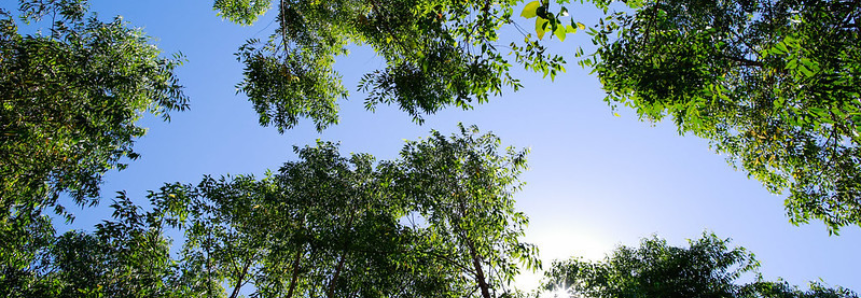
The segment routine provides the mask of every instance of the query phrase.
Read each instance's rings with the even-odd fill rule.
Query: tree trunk
[[[298,279],[300,262],[303,251],[303,246],[301,246],[297,252],[292,265],[293,269],[290,285],[286,297],[291,298],[295,289],[296,283]]]
[[[475,271],[475,278],[478,284],[482,294],[483,298],[491,298],[488,285],[481,265],[481,261],[480,257],[475,250],[474,246],[471,240],[467,240],[468,247],[469,247]]]

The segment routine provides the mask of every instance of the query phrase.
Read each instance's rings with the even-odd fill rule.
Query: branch
[[[727,56],[725,55],[721,57],[731,61],[736,62],[743,65],[743,66],[752,67],[764,68],[764,64],[762,62],[748,59],[731,56]]]
[[[287,298],[291,298],[295,288],[299,273],[299,268],[301,257],[303,253],[304,244],[301,244],[299,248],[296,253],[293,263],[293,271],[291,279],[290,288],[289,286],[288,292],[286,296]],[[300,221],[299,226],[300,224],[300,229],[304,227],[305,216],[302,214]]]
[[[345,264],[346,259],[349,254],[349,250],[347,250],[349,241],[343,243],[342,249],[343,251],[337,267],[330,282],[328,292],[328,298],[334,298],[334,293],[336,284],[340,274]],[[352,204],[352,207],[350,211],[350,216],[347,222],[346,232],[349,233],[352,228],[353,221],[355,216],[355,209],[357,208],[356,204]]]
[[[483,298],[491,298],[489,291],[489,286],[487,283],[481,264],[481,258],[477,253],[474,246],[473,242],[469,239],[467,239],[466,242],[468,246],[470,255],[471,255],[473,263],[475,270],[475,278],[481,290]]]
[[[249,269],[251,264],[253,263],[254,254],[252,254],[252,255],[246,263],[238,279],[237,278],[237,283],[230,297],[230,298],[234,298],[238,297],[239,291],[243,284],[243,280]]]

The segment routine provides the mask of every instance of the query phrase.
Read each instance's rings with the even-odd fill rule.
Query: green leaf
[[[565,28],[567,33],[576,33],[578,29],[575,27],[571,25],[566,25]]]
[[[780,55],[788,52],[788,50],[785,44],[781,42],[782,43],[779,43],[775,44],[774,49],[776,49]]]
[[[558,30],[554,30],[554,33],[557,38],[559,38],[560,41],[564,41],[566,37],[567,33],[567,30],[563,30],[560,28],[556,29]]]
[[[534,1],[527,4],[526,5],[523,10],[521,14],[521,16],[522,16],[528,19],[537,16],[536,12],[538,8],[541,4],[540,5],[540,1]]]

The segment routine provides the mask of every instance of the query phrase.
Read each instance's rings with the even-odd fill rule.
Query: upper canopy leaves
[[[376,162],[368,155],[339,156],[336,144],[324,143],[296,150],[302,161],[285,163],[277,175],[271,174],[260,180],[247,176],[214,179],[207,177],[198,186],[171,184],[151,196],[155,205],[167,215],[166,220],[184,230],[187,238],[183,251],[184,265],[208,285],[230,283],[235,290],[250,282],[259,295],[283,297],[499,297],[516,292],[508,287],[522,264],[535,269],[538,265],[535,248],[520,241],[527,221],[524,215],[515,211],[511,193],[517,189],[517,176],[525,163],[524,152],[497,153],[498,139],[490,134],[475,137],[476,130],[462,128],[462,134],[447,138],[437,133],[426,142],[410,142],[402,152],[403,160]],[[217,288],[202,290],[214,295],[223,291]]]
[[[606,101],[633,107],[641,118],[656,121],[672,115],[681,133],[689,132],[710,140],[717,152],[728,154],[732,163],[743,168],[775,193],[789,188],[790,195],[786,202],[787,211],[794,223],[806,222],[811,219],[821,219],[834,233],[843,225],[861,225],[861,158],[859,131],[861,127],[861,28],[859,24],[861,9],[856,1],[716,1],[683,0],[679,1],[627,1],[633,11],[615,13],[600,22],[591,33],[599,47],[595,56],[580,62],[585,66],[593,66],[608,94]],[[609,1],[595,1],[605,8]]]
[[[569,260],[557,262],[545,274],[544,289],[550,291],[565,292],[558,298],[579,297],[608,298],[613,297],[704,297],[741,298],[745,297],[828,298],[858,298],[857,294],[843,287],[829,288],[817,283],[811,283],[809,291],[803,291],[784,281],[779,280],[775,282],[764,281],[758,273],[759,263],[754,259],[754,255],[741,247],[728,248],[729,239],[721,239],[713,234],[705,234],[702,238],[690,241],[688,247],[669,246],[665,240],[656,237],[642,240],[639,247],[620,246],[601,261],[591,262],[575,258]],[[757,279],[753,282],[740,284],[748,275]]]
[[[13,271],[25,268],[31,255],[33,243],[38,243],[51,227],[49,219],[41,213],[43,208],[54,207],[58,214],[71,217],[57,201],[61,193],[68,193],[77,204],[96,203],[102,176],[108,170],[127,166],[120,160],[125,157],[135,159],[138,155],[132,150],[133,142],[145,133],[145,129],[135,124],[145,113],[153,113],[169,121],[168,112],[188,109],[187,100],[173,71],[180,63],[179,56],[169,59],[161,58],[161,53],[140,30],[130,28],[119,18],[109,22],[102,22],[94,16],[87,17],[86,0],[22,0],[17,15],[0,9],[0,223],[0,266]],[[18,17],[25,24],[37,25],[45,15],[51,17],[50,32],[22,35],[33,27],[19,28],[12,17]]]
[[[245,80],[238,86],[254,104],[263,125],[274,125],[281,131],[291,128],[303,117],[313,118],[318,130],[337,122],[337,100],[346,98],[347,93],[332,66],[336,55],[345,55],[347,44],[370,45],[386,62],[386,68],[365,73],[358,87],[368,93],[366,108],[373,110],[377,104],[395,104],[421,122],[423,114],[431,114],[451,104],[468,110],[474,101],[485,102],[492,95],[500,95],[506,86],[518,90],[520,82],[509,74],[510,64],[500,51],[499,28],[512,22],[513,8],[519,0],[485,1],[348,0],[320,1],[278,1],[276,20],[280,26],[267,41],[251,40],[236,53],[245,66]],[[543,46],[527,39],[527,46],[509,45],[517,61],[532,69],[552,76],[563,70],[561,57],[545,54]],[[214,2],[219,14],[238,23],[246,24],[256,19],[266,1],[237,0]]]

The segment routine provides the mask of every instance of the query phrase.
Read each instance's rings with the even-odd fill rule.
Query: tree
[[[690,133],[710,140],[716,152],[728,154],[731,165],[743,168],[773,192],[790,191],[785,207],[794,225],[820,219],[833,234],[845,225],[861,225],[861,171],[858,148],[859,96],[859,24],[861,9],[855,1],[776,0],[772,1],[635,1],[624,1],[628,7],[601,20],[590,32],[598,50],[580,64],[594,69],[608,93],[606,102],[633,107],[642,119],[656,122],[671,114],[681,133]],[[563,70],[564,58],[547,54],[541,40],[547,32],[560,40],[586,26],[572,19],[569,24],[561,20],[568,15],[567,0],[557,0],[558,8],[545,1],[528,2],[519,16],[535,20],[536,40],[513,21],[514,8],[520,1],[283,1],[277,3],[279,29],[266,41],[250,40],[236,54],[245,65],[245,80],[237,86],[255,106],[261,125],[273,125],[283,132],[304,117],[312,118],[319,130],[337,122],[337,100],[348,95],[332,65],[338,55],[347,55],[347,45],[370,45],[386,62],[386,68],[365,74],[358,89],[367,93],[366,108],[372,111],[379,103],[396,104],[421,124],[423,116],[451,105],[467,109],[510,87],[516,90],[521,86],[509,71],[509,58],[498,51],[504,39],[497,32],[510,23],[525,35],[524,44],[509,43],[515,62],[551,77]],[[214,7],[221,16],[240,24],[251,24],[271,7],[271,1],[215,1]],[[593,0],[594,5],[608,12],[612,0]]]
[[[403,160],[376,162],[370,155],[360,154],[342,157],[333,143],[318,143],[317,147],[295,148],[302,161],[286,163],[277,174],[270,173],[258,181],[252,176],[223,177],[217,180],[207,176],[199,185],[169,184],[151,195],[154,205],[169,223],[185,231],[186,242],[182,251],[182,268],[202,284],[207,284],[206,295],[236,297],[244,286],[253,284],[254,295],[296,297],[500,297],[519,294],[509,286],[521,264],[537,269],[536,248],[519,240],[528,221],[522,213],[515,212],[512,194],[518,187],[517,176],[525,164],[525,153],[510,149],[506,155],[497,154],[499,140],[490,133],[476,137],[478,129],[461,127],[461,134],[446,138],[437,132],[426,142],[409,142],[402,152]],[[227,291],[221,286],[226,283],[232,286]]]
[[[71,230],[58,237],[52,237],[38,249],[37,257],[27,266],[22,268],[6,267],[0,282],[0,296],[5,297],[179,297],[202,296],[202,291],[195,292],[195,283],[183,278],[181,269],[170,257],[171,240],[165,236],[162,215],[152,212],[143,212],[140,208],[121,192],[112,205],[115,221],[106,221],[96,226],[94,232]]]
[[[332,67],[336,56],[349,54],[346,47],[350,44],[371,46],[386,62],[386,68],[366,73],[359,84],[359,89],[368,93],[366,108],[372,110],[379,104],[396,104],[421,124],[424,114],[430,114],[451,105],[465,109],[471,108],[473,102],[481,103],[488,100],[490,95],[500,95],[504,88],[518,89],[521,85],[510,73],[511,64],[499,48],[509,47],[517,62],[532,70],[554,77],[558,71],[564,71],[562,57],[546,53],[543,45],[527,36],[522,45],[512,42],[505,47],[497,33],[502,26],[513,23],[514,8],[520,1],[428,1],[380,0],[294,1],[282,0],[277,3],[277,30],[265,41],[253,39],[239,49],[237,57],[245,66],[245,79],[237,87],[249,97],[259,115],[260,124],[276,126],[280,131],[291,128],[303,117],[312,118],[318,130],[337,122],[337,100],[346,98],[348,92],[341,83],[340,76]],[[235,0],[230,1],[215,0],[214,7],[222,17],[243,25],[251,24],[270,7],[272,1]],[[566,36],[563,27],[557,35]]]
[[[671,115],[681,134],[689,133],[708,139],[718,153],[727,154],[732,165],[741,167],[775,193],[789,189],[786,210],[793,223],[805,223],[812,219],[824,221],[830,232],[837,232],[841,226],[861,225],[861,171],[858,131],[861,124],[861,59],[861,8],[858,1],[816,1],[794,0],[756,1],[715,1],[682,0],[678,1],[626,1],[627,9],[607,16],[590,33],[598,47],[594,55],[580,62],[582,66],[593,67],[608,94],[605,100],[612,104],[632,107],[642,119],[656,122]],[[597,0],[595,4],[607,10],[611,1]]]
[[[702,238],[689,241],[689,247],[675,247],[656,237],[642,240],[639,247],[619,247],[602,261],[590,262],[575,258],[566,261],[554,262],[552,268],[545,272],[544,291],[554,291],[556,297],[750,297],[857,297],[859,296],[846,288],[828,288],[813,282],[808,291],[803,291],[783,281],[771,282],[764,281],[757,271],[759,264],[751,253],[742,248],[728,248],[729,239],[721,239],[713,234],[704,234]],[[756,280],[747,284],[736,284],[743,275],[756,275]]]
[[[143,135],[145,130],[134,123],[146,112],[161,115],[168,121],[168,112],[187,109],[187,101],[173,72],[180,60],[162,58],[159,51],[140,30],[130,28],[119,18],[106,24],[93,16],[87,17],[86,0],[22,0],[18,17],[27,24],[34,24],[50,16],[50,32],[22,35],[8,11],[0,10],[0,99],[2,106],[0,113],[0,210],[6,219],[14,209],[21,215],[29,210],[55,206],[60,214],[64,214],[62,206],[54,205],[60,193],[67,192],[78,204],[86,204],[88,198],[98,198],[102,174],[111,169],[126,167],[121,158],[137,159],[138,155],[131,149],[134,139]]]
[[[21,0],[18,16],[0,8],[0,244],[0,271],[17,272],[27,267],[37,251],[53,238],[53,227],[42,209],[53,207],[57,213],[71,220],[71,216],[57,201],[61,193],[69,194],[77,204],[96,204],[102,174],[111,169],[125,169],[124,158],[136,159],[138,155],[132,149],[133,141],[145,133],[145,129],[134,124],[145,113],[157,114],[168,120],[168,112],[188,109],[187,101],[173,72],[180,60],[160,58],[160,52],[140,30],[130,28],[119,18],[107,23],[87,14],[86,0]],[[34,27],[45,18],[51,28],[46,33],[22,34],[14,21],[15,16]]]
[[[382,196],[372,157],[368,155],[356,155],[346,158],[340,156],[335,145],[321,142],[317,147],[295,148],[302,161],[285,163],[277,175],[269,174],[259,181],[252,176],[227,177],[216,180],[208,177],[195,187],[176,184],[167,186],[154,196],[157,205],[184,230],[187,239],[182,252],[184,264],[210,286],[206,295],[215,296],[223,292],[222,285],[226,281],[230,284],[229,297],[237,297],[242,286],[253,285],[254,295],[285,297],[344,297],[353,295],[368,296],[408,296],[395,291],[403,290],[390,284],[406,272],[393,264],[398,258],[390,257],[408,249],[404,244],[412,242],[399,225],[400,204]]]
[[[432,233],[435,247],[451,257],[450,261],[458,264],[462,278],[459,282],[465,284],[476,283],[482,297],[487,298],[508,294],[506,290],[519,271],[518,264],[523,263],[527,269],[540,269],[540,263],[536,257],[537,248],[519,241],[528,222],[526,216],[514,209],[513,193],[520,188],[517,177],[525,166],[526,150],[517,151],[509,147],[505,155],[497,153],[500,139],[490,133],[476,137],[478,130],[475,126],[467,127],[459,125],[461,135],[448,138],[437,132],[425,141],[409,142],[401,154],[404,160],[399,169],[401,179],[395,180],[405,195],[404,199],[412,205],[411,211],[416,212],[429,224],[428,230]]]

